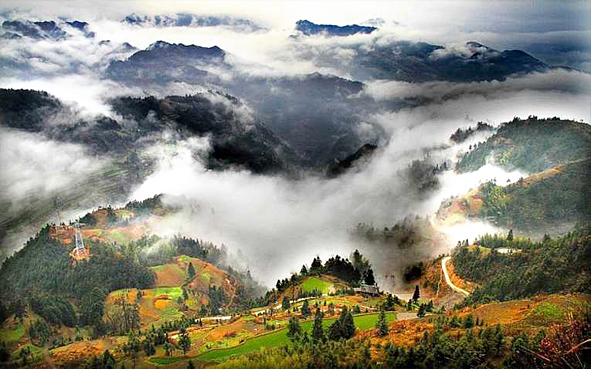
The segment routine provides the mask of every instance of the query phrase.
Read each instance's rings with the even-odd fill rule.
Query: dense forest
[[[357,249],[351,254],[351,261],[338,255],[330,257],[324,264],[318,256],[314,258],[309,268],[304,264],[299,273],[292,274],[291,278],[286,278],[281,280],[277,280],[276,287],[276,291],[281,293],[291,286],[296,285],[305,278],[309,276],[319,276],[323,274],[334,276],[342,280],[352,286],[359,286],[361,282],[372,286],[376,283],[374,273],[370,263]],[[302,294],[297,297],[307,297]]]
[[[540,243],[525,239],[514,239],[512,232],[505,238],[505,242],[500,241],[501,237],[486,236],[477,241],[480,246],[475,247],[473,251],[464,242],[453,256],[455,270],[461,277],[482,284],[462,304],[466,305],[489,302],[494,300],[503,301],[521,298],[543,293],[547,294],[565,291],[591,293],[591,236],[591,226],[588,224],[578,227],[567,235],[553,240],[547,235]],[[509,253],[500,253],[495,250],[500,247],[512,248],[516,250]]]
[[[494,135],[483,143],[476,145],[469,153],[465,154],[457,165],[457,169],[461,172],[474,171],[485,165],[491,156],[495,164],[510,170],[519,169],[531,173],[543,171],[554,166],[589,157],[591,150],[591,127],[587,124],[564,120],[557,117],[539,121],[536,116],[531,116],[525,120],[517,118],[510,122],[502,124]]]
[[[456,143],[461,143],[465,141],[471,137],[476,133],[480,133],[491,132],[495,129],[490,125],[486,123],[482,122],[478,122],[474,128],[470,127],[466,129],[459,128],[450,136],[450,140]]]
[[[422,218],[418,216],[408,216],[390,227],[378,228],[368,224],[360,223],[349,233],[355,238],[374,243],[382,243],[398,247],[404,249],[416,246],[426,239],[430,239],[435,235],[439,233],[432,225],[427,218]]]
[[[535,230],[551,228],[561,224],[578,222],[591,219],[591,181],[588,176],[591,171],[591,159],[585,159],[557,167],[526,179],[522,179],[506,186],[497,185],[496,181],[489,181],[482,185],[480,193],[483,203],[480,212],[481,217],[492,220],[498,225],[521,230]]]

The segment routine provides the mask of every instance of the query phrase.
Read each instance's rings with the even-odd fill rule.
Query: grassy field
[[[169,298],[173,299],[177,299],[177,298],[182,296],[182,289],[179,287],[158,287],[151,290],[153,291],[153,292],[156,297],[163,294],[168,295]]]
[[[198,356],[199,359],[209,361],[218,361],[232,356],[245,354],[257,350],[261,347],[274,347],[289,343],[289,339],[287,336],[288,329],[283,329],[272,333],[250,339],[242,345],[231,348],[210,351]],[[378,314],[368,314],[354,317],[355,324],[358,330],[365,330],[374,328],[378,318]],[[310,333],[313,322],[311,321],[301,322],[301,327]],[[335,320],[335,318],[323,319],[323,327],[328,328]],[[395,314],[390,312],[386,314],[388,322],[395,320]]]
[[[334,286],[333,285],[332,283],[324,281],[318,278],[312,277],[310,277],[301,284],[301,286],[302,290],[306,292],[310,292],[314,290],[315,289],[319,290],[324,294],[328,293],[329,289]]]
[[[26,344],[18,349],[18,350],[13,351],[11,355],[11,359],[12,361],[16,361],[20,359],[20,355],[19,355],[22,350],[29,349],[30,353],[27,357],[28,362],[30,363],[34,363],[42,360],[43,358],[43,354],[42,349],[38,347],[31,344]]]
[[[16,329],[12,329],[6,328],[0,330],[0,341],[9,344],[15,343],[19,341],[21,337],[25,334],[25,329],[23,325],[21,323]]]
[[[149,363],[160,365],[168,365],[173,364],[177,362],[186,360],[189,358],[185,357],[153,357],[148,360]]]

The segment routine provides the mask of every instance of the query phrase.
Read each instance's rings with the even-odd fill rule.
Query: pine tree
[[[296,317],[291,317],[288,323],[288,331],[287,335],[289,339],[293,342],[297,341],[302,333],[302,329]]]
[[[189,351],[191,347],[191,341],[189,336],[187,332],[184,328],[181,328],[180,333],[179,344],[182,350],[184,355],[186,355],[187,351]]]
[[[420,294],[419,285],[416,285],[415,290],[413,294],[412,299],[413,300],[416,302],[419,300],[420,296]]]
[[[368,285],[375,285],[376,283],[373,270],[371,269],[373,268],[369,268],[366,273],[365,278],[365,283]]]
[[[286,295],[283,299],[282,303],[282,307],[284,311],[285,311],[289,310],[291,306],[289,298]]]
[[[102,357],[102,368],[107,369],[114,369],[116,363],[115,359],[109,351],[110,350],[105,350]]]
[[[343,338],[347,339],[352,338],[355,334],[356,328],[355,326],[353,317],[350,311],[346,311],[344,319],[342,323],[342,328]]]
[[[308,300],[305,300],[303,304],[301,312],[303,317],[306,318],[310,315],[311,311],[309,307],[309,305]]]
[[[419,307],[418,314],[417,312],[417,317],[421,318],[425,316],[426,315],[425,310],[426,305],[422,304],[420,304]]]
[[[312,338],[314,342],[321,342],[325,340],[325,339],[322,322],[323,315],[322,310],[318,308],[316,311],[312,332]]]
[[[195,275],[195,270],[193,265],[192,262],[190,262],[188,267],[188,271],[189,279],[193,279]]]
[[[514,240],[514,236],[513,231],[511,228],[507,236],[507,241],[511,242],[512,241]]]
[[[384,308],[380,309],[380,314],[378,320],[376,324],[376,328],[378,331],[379,336],[383,337],[387,335],[388,333],[388,325],[387,323],[386,316]]]
[[[303,276],[307,275],[308,273],[308,271],[306,265],[302,265],[302,267],[300,271],[300,275]]]

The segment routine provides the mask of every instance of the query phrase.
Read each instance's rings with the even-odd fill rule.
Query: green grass
[[[311,277],[307,279],[301,284],[301,286],[302,290],[306,292],[310,292],[314,290],[315,289],[319,290],[324,294],[328,293],[328,290],[334,285],[331,283],[327,282],[315,277]]]
[[[561,307],[549,302],[542,302],[536,306],[531,312],[529,319],[541,324],[545,324],[558,322],[563,321],[566,311]]]
[[[190,359],[187,357],[153,357],[155,358],[150,358],[148,361],[151,363],[159,365],[167,365],[182,361]]]
[[[114,229],[109,231],[109,236],[118,243],[121,244],[126,244],[130,242],[128,235],[119,230]]]
[[[207,352],[198,356],[200,360],[211,361],[218,361],[232,356],[241,355],[257,350],[261,347],[271,348],[283,345],[290,342],[287,336],[288,329],[282,329],[275,332],[247,340],[243,345],[226,349],[215,350]],[[358,330],[365,330],[374,328],[378,318],[378,314],[369,314],[354,317],[355,324]],[[314,321],[307,321],[300,324],[302,328],[311,333],[311,328]],[[323,327],[328,328],[335,320],[335,318],[323,319]],[[395,314],[390,311],[387,315],[388,322],[395,321]]]
[[[28,348],[30,349],[30,353],[27,357],[27,361],[30,363],[38,362],[38,361],[42,360],[43,356],[42,349],[38,347],[31,344],[27,344],[13,351],[11,355],[11,361],[18,360],[21,358],[19,354],[22,350]]]
[[[5,343],[10,344],[17,342],[18,342],[25,333],[25,329],[24,325],[20,324],[16,329],[11,329],[5,328],[0,330],[0,341]]]
[[[164,269],[165,266],[164,265],[160,265],[158,266],[154,266],[150,268],[154,271],[158,271]]]
[[[209,282],[211,278],[211,276],[208,272],[204,272],[200,274],[201,278],[206,282]]]
[[[177,258],[181,261],[184,262],[190,262],[191,260],[191,258],[189,256],[185,255],[181,255]]]
[[[152,291],[153,291],[155,297],[164,294],[168,295],[168,297],[174,300],[182,296],[182,289],[179,287],[158,287],[151,290]]]

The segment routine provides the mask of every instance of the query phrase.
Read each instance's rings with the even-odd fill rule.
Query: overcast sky
[[[4,18],[14,18],[16,14],[34,19],[51,19],[59,17],[75,18],[93,23],[104,19],[119,20],[130,13],[147,14],[171,14],[179,12],[213,15],[231,15],[252,20],[272,30],[290,32],[298,19],[307,19],[317,23],[347,24],[364,22],[370,19],[381,18],[387,21],[383,28],[391,30],[394,37],[438,43],[461,43],[472,40],[478,41],[498,49],[522,49],[551,64],[566,65],[591,72],[591,2],[587,1],[324,1],[131,1],[3,1],[0,5]],[[114,38],[116,34],[109,35],[108,29],[103,29],[103,36]],[[134,45],[142,48],[148,45]],[[217,41],[212,38],[211,45]]]

